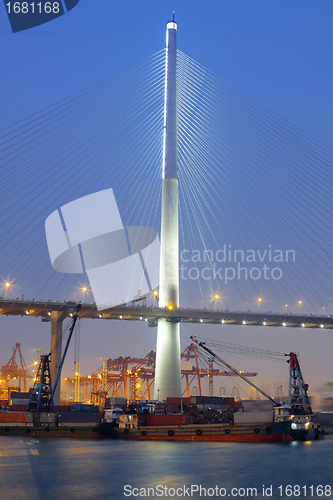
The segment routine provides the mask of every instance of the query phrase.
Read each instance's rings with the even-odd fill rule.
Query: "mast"
[[[312,414],[312,410],[307,392],[309,386],[304,381],[301,370],[298,358],[296,353],[289,353],[290,358],[289,360],[290,368],[289,391],[289,404],[293,410],[293,414]]]
[[[178,169],[177,146],[177,24],[174,19],[167,23],[166,44],[166,59],[165,82],[163,154],[162,183],[161,239],[160,256],[160,274],[159,301],[160,307],[166,307],[172,309],[179,307],[179,241],[178,218]],[[163,319],[159,319],[157,328],[156,361],[154,396],[156,400],[164,400],[168,397],[181,397],[180,338],[179,322],[168,322]]]

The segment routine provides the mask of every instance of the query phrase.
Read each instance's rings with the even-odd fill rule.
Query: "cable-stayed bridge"
[[[82,303],[80,313],[80,318],[117,320],[128,321],[146,321],[151,328],[157,326],[156,320],[162,318],[169,322],[229,325],[256,326],[266,327],[268,326],[283,327],[333,329],[333,316],[324,316],[265,312],[192,309],[181,308],[173,309],[155,307],[122,305],[105,310],[99,311],[94,303]],[[1,299],[0,304],[0,313],[9,316],[25,316],[40,317],[50,322],[51,312],[64,313],[64,317],[71,318],[76,310],[77,302],[63,302],[34,300],[34,301],[15,299]]]
[[[39,316],[52,323],[52,351],[56,346],[64,318],[73,314],[73,304],[82,301],[82,284],[89,278],[92,292],[100,287],[103,293],[110,288],[120,296],[115,300],[105,300],[104,306],[83,304],[81,317],[146,320],[151,327],[160,319],[171,325],[182,322],[331,329],[332,297],[332,200],[332,151],[234,88],[219,79],[183,53],[176,51],[177,83],[175,88],[178,170],[174,177],[179,183],[179,215],[180,303],[192,308],[179,308],[177,302],[165,307],[133,307],[123,304],[158,291],[147,265],[149,252],[142,253],[147,246],[136,245],[135,234],[146,228],[145,239],[156,240],[162,214],[161,169],[165,167],[166,93],[166,51],[162,50],[144,61],[64,100],[2,131],[1,154],[3,173],[2,269],[5,297],[0,302],[0,314]],[[138,272],[128,266],[136,247],[139,282],[134,285],[131,277]],[[102,197],[112,189],[112,210],[103,210]],[[115,249],[111,257],[103,255],[111,241]],[[101,266],[91,263],[99,250]],[[221,311],[214,310],[217,306],[214,296],[219,298]],[[90,217],[94,224],[84,227]]]

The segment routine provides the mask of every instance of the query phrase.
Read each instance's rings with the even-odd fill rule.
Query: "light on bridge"
[[[244,325],[246,325],[246,321],[244,319],[242,323]]]
[[[12,283],[7,280],[7,282],[6,280],[3,284],[4,289],[5,287],[5,296],[7,299],[7,295],[8,291],[12,285]]]
[[[284,323],[283,321],[282,326],[285,327],[286,325],[285,321]]]
[[[305,327],[305,323],[302,323],[301,326],[304,327]]]
[[[82,294],[82,302],[84,302],[84,297],[86,292],[88,292],[88,286],[84,285],[83,285],[80,290]]]
[[[223,318],[221,321],[222,324],[225,324],[225,320]]]
[[[211,307],[212,310],[212,305],[215,301],[215,309],[216,307],[216,301],[220,299],[220,295],[218,294],[214,294],[213,299],[210,301]]]
[[[266,321],[263,321],[263,325],[266,326],[267,325]]]
[[[320,328],[324,328],[324,325],[322,324],[320,324]]]

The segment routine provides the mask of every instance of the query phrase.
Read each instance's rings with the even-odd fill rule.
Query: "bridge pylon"
[[[163,155],[162,184],[161,240],[160,255],[160,270],[159,301],[160,307],[171,309],[179,308],[179,240],[178,217],[178,165],[177,142],[177,24],[174,20],[167,23],[166,48],[165,95],[164,118],[164,132]],[[154,396],[156,400],[164,400],[168,397],[181,397],[180,331],[178,322],[167,321],[159,318],[157,328],[156,361]]]

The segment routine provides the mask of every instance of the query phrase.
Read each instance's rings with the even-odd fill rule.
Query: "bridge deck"
[[[149,326],[156,326],[158,318],[163,318],[167,321],[173,322],[190,323],[238,325],[248,325],[268,327],[291,327],[333,329],[333,316],[327,316],[264,312],[239,311],[221,310],[214,311],[203,309],[196,309],[182,308],[170,310],[165,308],[122,305],[99,311],[94,303],[81,304],[80,318],[124,320],[139,321],[147,321]],[[52,311],[64,311],[69,318],[76,310],[76,302],[64,302],[18,299],[0,299],[0,314],[10,316],[28,316],[41,317],[49,321]]]

